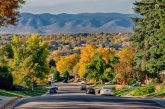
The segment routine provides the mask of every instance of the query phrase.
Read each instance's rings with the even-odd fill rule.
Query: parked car
[[[13,85],[13,91],[24,91],[25,89],[25,88],[19,85],[15,85],[14,87]]]
[[[80,88],[80,90],[86,90],[86,84],[82,84]]]
[[[69,80],[65,79],[64,78],[63,83],[68,83],[68,81]]]
[[[100,94],[101,89],[100,88],[96,88],[95,91],[96,94]]]
[[[108,82],[103,83],[106,85],[112,84],[112,82],[110,81]]]
[[[85,81],[83,81],[79,82],[80,86],[82,84],[85,84]]]
[[[48,85],[51,85],[51,81],[48,81]]]
[[[100,91],[100,95],[113,95],[112,88],[106,87],[102,87],[102,89]]]
[[[56,85],[51,86],[56,88],[56,90],[58,90],[58,86]]]
[[[91,87],[90,87],[86,89],[86,94],[95,94],[95,89]]]
[[[134,87],[140,87],[141,83],[142,82],[139,82],[135,83],[129,86],[129,88]]]
[[[49,94],[56,94],[57,92],[57,87],[51,87],[49,90]]]

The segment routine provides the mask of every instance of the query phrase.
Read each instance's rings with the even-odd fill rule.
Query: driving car
[[[86,85],[84,84],[82,84],[80,88],[80,90],[86,90]]]
[[[95,89],[91,87],[90,87],[86,89],[86,94],[95,94]]]
[[[51,87],[49,90],[49,94],[56,94],[57,92],[57,87]]]
[[[112,88],[106,87],[102,87],[100,91],[100,95],[113,95]]]

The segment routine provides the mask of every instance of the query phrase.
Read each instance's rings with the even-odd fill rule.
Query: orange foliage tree
[[[8,24],[15,24],[15,23],[17,20],[17,18],[16,18],[19,13],[18,9],[20,8],[21,4],[25,3],[24,2],[24,0],[0,0],[0,26],[6,26]]]
[[[118,52],[119,61],[118,63],[114,65],[114,69],[116,74],[116,77],[115,78],[117,83],[120,84],[131,84],[137,81],[141,78],[142,75],[139,72],[134,66],[135,48],[134,50],[134,48],[130,46],[127,46],[125,47]]]

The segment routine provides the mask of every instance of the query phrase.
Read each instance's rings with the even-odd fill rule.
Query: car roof
[[[110,87],[102,87],[102,89],[113,89]]]

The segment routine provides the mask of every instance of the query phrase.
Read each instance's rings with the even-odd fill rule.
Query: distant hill
[[[110,13],[92,13],[72,14],[64,14],[66,13],[55,15],[47,13],[41,14],[21,13],[18,19],[19,19],[18,25],[16,26],[10,26],[7,28],[2,28],[0,29],[0,33],[14,33],[25,34],[36,33],[43,34],[62,33],[85,33],[104,32],[132,32],[131,27],[132,29],[133,23],[130,18],[130,17],[134,17],[138,16],[133,14],[132,15],[128,14]]]

